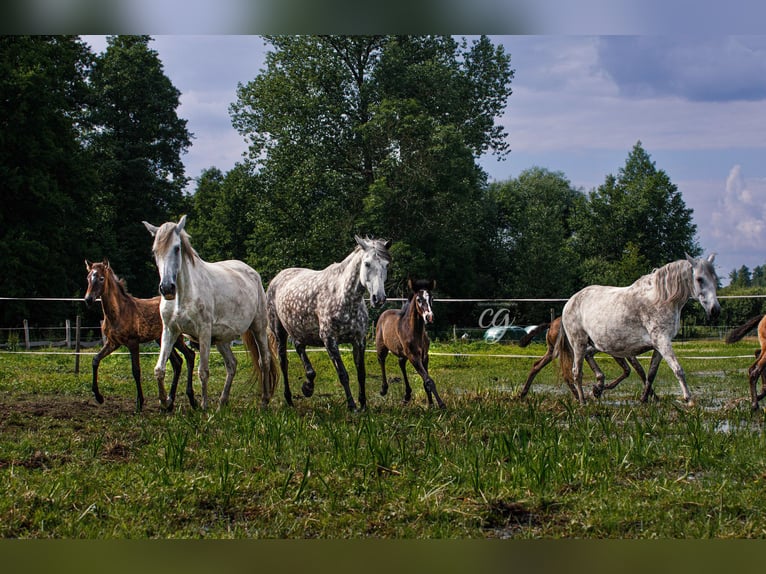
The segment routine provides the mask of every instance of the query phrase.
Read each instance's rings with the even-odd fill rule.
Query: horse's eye
[[[370,268],[371,267],[371,263],[369,262],[365,262],[365,266],[366,268]]]
[[[105,277],[104,276],[100,276],[99,279],[100,282],[104,282],[105,281]]]
[[[180,246],[177,245],[174,247],[174,251],[175,253],[179,253],[180,251]]]

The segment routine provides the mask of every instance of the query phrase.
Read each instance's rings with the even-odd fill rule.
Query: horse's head
[[[102,262],[92,263],[86,259],[85,264],[88,272],[87,279],[88,284],[84,300],[88,307],[96,300],[102,296],[103,291],[106,280],[106,274],[109,269],[109,264],[106,259]]]
[[[387,276],[387,269],[391,259],[389,251],[392,242],[378,239],[364,239],[355,235],[356,242],[363,252],[359,278],[360,284],[366,288],[370,295],[370,303],[374,308],[384,304],[386,300],[385,283]]]
[[[417,312],[423,319],[427,323],[432,323],[434,319],[434,314],[432,310],[432,305],[433,301],[432,292],[435,287],[435,280],[418,280],[413,282],[410,278],[408,285],[413,293],[413,301]]]
[[[692,284],[692,297],[698,300],[704,309],[708,319],[713,319],[717,318],[720,312],[720,305],[718,301],[716,291],[718,282],[718,278],[713,265],[715,254],[712,254],[706,259],[701,258],[697,259],[693,258],[687,254],[686,259],[691,264],[693,277]]]
[[[143,223],[154,238],[152,249],[160,277],[159,291],[165,300],[175,300],[177,288],[177,276],[181,267],[182,257],[183,233],[187,215],[183,215],[177,224],[172,222],[167,222],[157,227],[145,221]]]

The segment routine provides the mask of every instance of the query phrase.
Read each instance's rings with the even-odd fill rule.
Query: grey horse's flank
[[[317,271],[303,268],[284,269],[271,280],[266,293],[269,324],[277,339],[277,344],[284,384],[284,397],[289,406],[293,404],[288,378],[287,339],[291,339],[303,363],[307,379],[301,388],[306,397],[313,395],[315,372],[306,353],[306,346],[324,346],[329,354],[345,393],[349,409],[356,410],[356,405],[349,389],[349,377],[340,355],[338,344],[351,342],[359,386],[359,401],[361,409],[366,406],[364,357],[368,324],[368,312],[364,299],[365,292],[369,293],[371,306],[377,307],[386,302],[385,283],[391,257],[389,251],[390,241],[356,237],[356,247],[344,260]]]
[[[672,349],[671,340],[679,331],[681,310],[689,298],[696,299],[703,307],[708,318],[716,318],[720,312],[716,291],[718,279],[713,266],[714,254],[705,259],[687,258],[672,262],[640,278],[628,287],[617,287],[594,285],[584,288],[569,299],[562,312],[562,327],[556,347],[564,377],[574,382],[581,402],[586,401],[582,389],[582,363],[586,349],[590,343],[599,351],[618,357],[634,356],[649,350],[654,350],[642,398],[644,402],[653,394],[652,385],[660,361],[663,356],[679,382],[684,400],[691,405],[693,401],[686,382],[685,374]]]

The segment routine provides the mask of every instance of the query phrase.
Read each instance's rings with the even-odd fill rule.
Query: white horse
[[[368,312],[364,299],[365,291],[369,292],[371,306],[376,307],[386,302],[385,282],[391,257],[389,253],[390,241],[356,238],[357,247],[342,262],[333,264],[320,271],[300,268],[284,269],[272,279],[267,290],[267,304],[270,328],[276,336],[284,385],[284,396],[289,405],[293,404],[288,381],[287,338],[291,339],[303,363],[307,379],[301,388],[305,397],[313,395],[315,372],[306,353],[306,345],[325,347],[333,363],[346,396],[349,409],[355,410],[356,406],[349,387],[349,376],[340,355],[338,344],[351,342],[359,387],[359,401],[361,409],[366,407],[365,379],[366,374],[364,357],[368,324]]]
[[[566,380],[571,376],[578,391],[580,401],[585,402],[582,386],[582,362],[589,343],[598,350],[616,357],[631,357],[655,349],[641,401],[646,401],[653,392],[651,386],[660,361],[663,356],[678,380],[685,402],[694,405],[685,378],[685,374],[672,349],[671,340],[679,331],[681,310],[690,297],[699,301],[709,318],[715,318],[720,312],[716,291],[718,279],[713,266],[714,254],[705,259],[695,259],[688,256],[684,259],[672,262],[643,276],[627,287],[616,287],[595,285],[584,288],[569,299],[562,312],[562,328],[556,346],[562,372]]]
[[[274,342],[273,335],[269,338],[265,302],[265,294],[259,274],[244,262],[233,260],[209,263],[201,259],[190,243],[190,237],[184,229],[186,218],[185,214],[178,223],[168,222],[159,227],[143,222],[154,238],[153,251],[160,278],[159,290],[162,297],[160,309],[163,325],[160,355],[155,368],[161,406],[168,410],[173,409],[173,402],[165,393],[164,381],[166,364],[174,343],[180,334],[186,334],[199,345],[199,361],[198,374],[201,382],[202,408],[207,408],[207,385],[209,377],[209,356],[211,344],[215,344],[224,359],[227,377],[219,402],[221,406],[228,402],[231,384],[236,372],[237,362],[230,346],[231,341],[241,336],[253,362],[253,375],[260,378],[262,388],[261,403],[267,405],[273,393],[278,376],[276,358],[270,347]]]

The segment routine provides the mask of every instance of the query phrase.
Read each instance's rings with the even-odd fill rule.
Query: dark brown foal
[[[430,407],[433,406],[432,394],[440,408],[446,408],[437,391],[435,383],[428,373],[428,353],[430,342],[425,329],[426,323],[432,323],[434,318],[432,307],[433,298],[431,293],[435,286],[435,281],[420,280],[416,281],[409,280],[408,284],[412,292],[411,297],[400,310],[390,309],[382,313],[378,320],[376,330],[376,351],[382,374],[382,382],[381,395],[385,396],[388,391],[385,363],[389,351],[399,358],[399,364],[405,384],[404,402],[411,401],[411,389],[406,370],[407,360],[411,363],[422,379]]]

